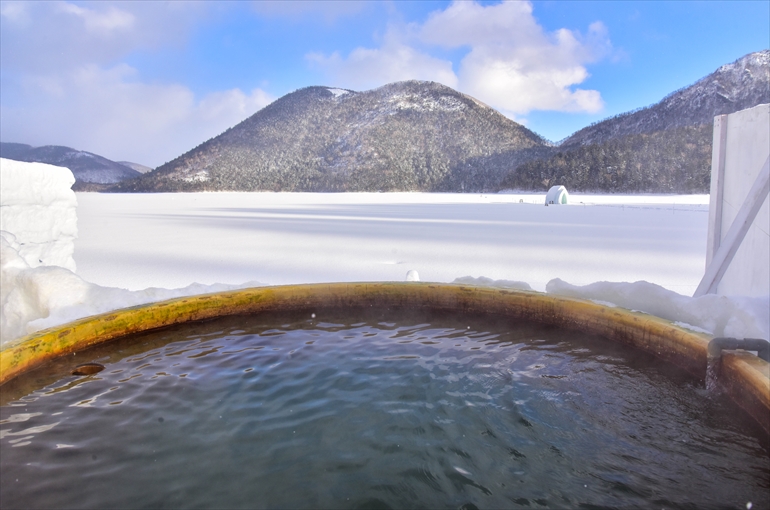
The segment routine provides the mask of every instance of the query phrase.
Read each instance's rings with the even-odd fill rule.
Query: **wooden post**
[[[762,205],[770,192],[770,157],[768,157],[737,214],[730,228],[725,236],[724,240],[714,254],[698,287],[695,292],[694,297],[698,297],[706,294],[715,293],[720,282],[758,213]]]
[[[712,171],[710,195],[709,220],[709,226],[706,259],[706,268],[710,265],[714,255],[720,247],[722,239],[725,164],[727,140],[728,115],[719,115],[714,118],[712,160]]]

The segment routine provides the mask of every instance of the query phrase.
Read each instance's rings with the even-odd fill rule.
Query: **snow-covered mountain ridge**
[[[475,191],[496,189],[503,175],[522,162],[547,153],[548,145],[541,137],[471,97],[434,82],[406,81],[386,85],[369,91],[360,92],[318,86],[301,89],[282,97],[234,127],[137,180],[121,184],[117,189],[123,191],[241,190],[326,191]]]
[[[124,163],[118,163],[93,153],[77,150],[69,147],[52,145],[38,147],[17,143],[0,143],[0,157],[20,161],[45,163],[69,168],[77,180],[75,186],[87,184],[113,184],[123,180],[137,177],[142,174]]]
[[[646,108],[622,114],[581,129],[561,142],[560,147],[564,149],[579,146],[602,143],[614,138],[711,123],[715,116],[734,112],[761,104],[770,102],[770,49],[749,54],[729,64],[724,65],[711,74],[692,85],[671,93],[659,102]]]
[[[618,192],[707,192],[710,180],[711,127],[714,115],[733,112],[770,101],[770,50],[745,55],[690,86],[670,94],[655,105],[614,117],[578,131],[556,147],[476,99],[437,83],[414,81],[393,83],[364,92],[317,86],[301,89],[281,98],[234,127],[138,179],[116,185],[114,191],[276,190],[281,191],[496,191],[502,189],[542,189],[554,184],[566,184],[570,189]]]

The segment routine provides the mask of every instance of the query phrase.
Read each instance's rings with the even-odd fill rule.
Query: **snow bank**
[[[60,266],[74,271],[74,241],[77,236],[76,195],[70,188],[76,180],[69,169],[41,163],[27,163],[0,158],[0,229],[6,242],[14,248],[29,266]]]
[[[70,169],[39,163],[29,163],[0,159],[0,309],[0,346],[29,333],[84,317],[117,309],[183,296],[222,291],[238,288],[260,286],[258,282],[250,282],[240,285],[202,285],[197,283],[178,289],[151,288],[135,291],[97,285],[87,282],[74,273],[74,241],[77,236],[76,197],[71,187],[75,180]]]
[[[481,276],[481,277],[476,278],[468,276],[457,278],[451,283],[490,287],[520,290],[533,290],[531,286],[526,282],[509,280],[494,280],[490,278]]]
[[[193,284],[179,289],[150,288],[138,291],[101,286],[89,283],[65,268],[51,266],[31,268],[4,237],[0,236],[1,263],[0,272],[1,313],[0,318],[0,346],[21,336],[81,318],[122,308],[184,296],[261,286],[260,282],[249,282],[239,285],[216,284],[212,285]],[[571,285],[559,279],[554,279],[547,284],[547,293],[592,300],[607,305],[614,305],[650,314],[676,322],[681,326],[714,335],[741,338],[770,338],[770,298],[731,297],[711,295],[695,298],[680,295],[657,285],[642,281],[633,283],[599,282],[584,286]],[[523,290],[532,290],[526,282],[467,276],[455,279],[453,283]]]
[[[707,295],[696,298],[681,295],[657,285],[644,281],[631,283],[605,282],[598,282],[583,286],[572,285],[557,278],[549,282],[545,288],[548,293],[609,302],[624,308],[644,312],[672,321],[678,322],[685,327],[692,326],[718,337],[753,338],[770,339],[770,296],[758,297],[744,297]]]
[[[183,288],[175,289],[150,288],[138,291],[100,286],[87,282],[68,269],[54,266],[32,268],[2,234],[0,240],[0,346],[27,334],[85,317],[114,310],[178,297],[237,289],[263,285],[258,282],[249,282],[239,285],[214,284],[210,285],[193,284]]]
[[[583,286],[572,285],[557,278],[550,281],[545,288],[547,293],[589,300],[605,305],[616,306],[653,315],[674,322],[683,327],[717,336],[770,339],[770,296],[758,297],[743,297],[708,295],[697,298],[684,296],[655,284],[644,281],[631,283],[623,282],[598,282]],[[530,290],[526,283],[506,280],[494,280],[484,277],[475,278],[468,276],[456,279],[453,283],[457,283],[491,287]]]

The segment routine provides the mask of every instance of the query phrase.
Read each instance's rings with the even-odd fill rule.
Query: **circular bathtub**
[[[719,379],[734,402],[718,402],[704,390],[709,336],[683,329],[656,317],[591,302],[531,292],[416,282],[321,284],[258,288],[177,299],[95,316],[20,339],[0,352],[3,410],[0,422],[3,494],[22,505],[96,507],[133,501],[140,506],[328,507],[383,508],[420,505],[463,507],[609,505],[639,506],[704,503],[706,495],[730,504],[764,505],[762,485],[768,462],[766,435],[770,426],[770,374],[767,363],[745,352],[725,351]],[[760,473],[755,481],[742,486],[713,480],[720,470],[729,480],[736,469]],[[105,365],[75,377],[69,370],[86,361]],[[35,407],[63,397],[55,410]]]

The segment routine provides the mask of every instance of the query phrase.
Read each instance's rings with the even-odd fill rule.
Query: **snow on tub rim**
[[[654,316],[588,301],[531,291],[424,282],[363,282],[290,285],[252,288],[185,297],[127,308],[82,319],[17,339],[0,350],[0,385],[54,358],[73,353],[116,338],[180,323],[233,315],[244,315],[278,311],[307,311],[312,314],[325,309],[388,308],[422,309],[476,315],[488,314],[541,323],[597,335],[641,349],[677,366],[698,378],[705,379],[707,367],[707,349],[710,335],[685,329],[671,322]],[[770,433],[770,364],[754,355],[741,351],[726,351],[722,358],[719,380],[737,403],[747,411]]]

